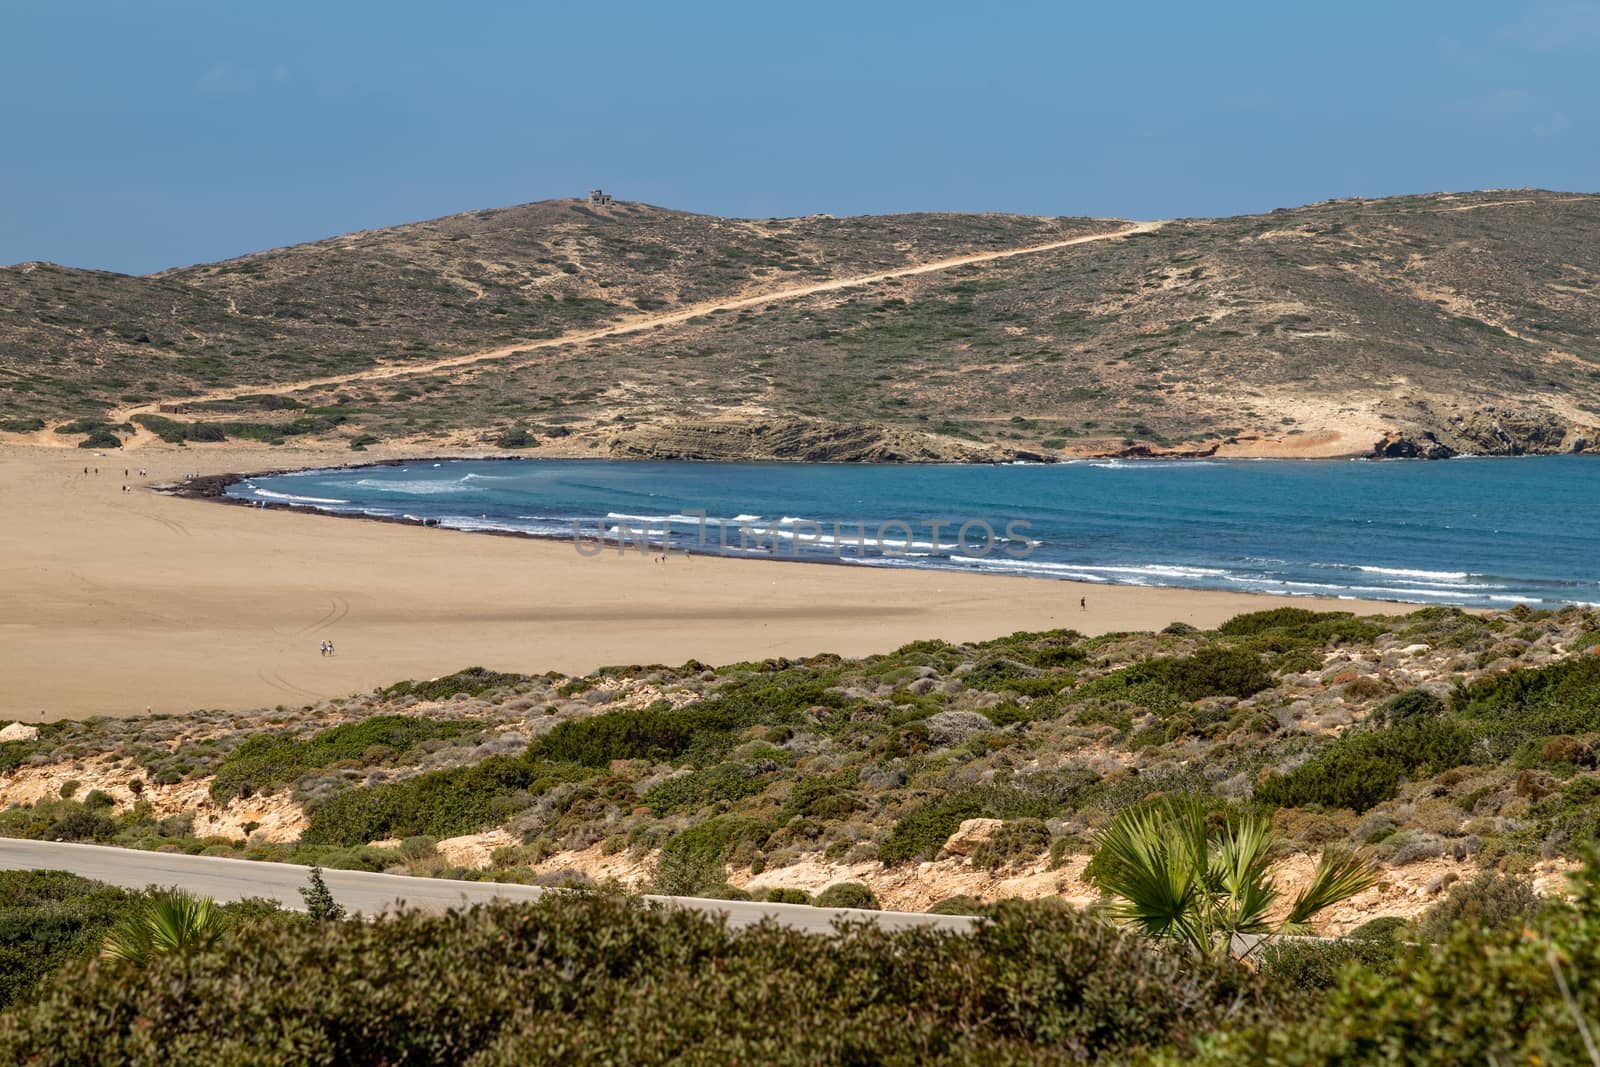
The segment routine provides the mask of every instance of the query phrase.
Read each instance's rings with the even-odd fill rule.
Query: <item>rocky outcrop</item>
[[[1547,411],[1490,404],[1473,407],[1462,407],[1406,397],[1390,404],[1385,412],[1398,426],[1374,443],[1372,455],[1377,458],[1414,458],[1437,459],[1463,454],[1505,455],[1580,453],[1588,450],[1595,433],[1594,427],[1574,425]]]
[[[35,740],[39,735],[38,727],[25,724],[19,721],[11,723],[0,729],[0,743]]]
[[[978,847],[991,841],[1003,824],[1002,820],[991,818],[971,818],[963,821],[958,828],[946,841],[943,851],[953,856],[970,857]]]
[[[1091,454],[1091,458],[1170,459],[1193,459],[1214,457],[1218,451],[1220,444],[1214,443],[1202,448],[1183,449],[1166,449],[1143,444],[1137,444],[1114,451]]]
[[[610,455],[617,458],[667,460],[895,463],[1044,461],[1040,454],[1003,448],[979,446],[868,424],[785,418],[685,420],[637,426],[612,436],[605,444]]]

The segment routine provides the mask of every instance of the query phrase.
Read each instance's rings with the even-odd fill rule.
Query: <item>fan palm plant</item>
[[[211,898],[197,897],[181,890],[153,894],[108,933],[101,952],[104,956],[141,966],[146,965],[153,957],[170,952],[188,952],[210,947],[222,933],[225,919]]]
[[[1124,809],[1098,837],[1095,876],[1100,888],[1116,899],[1111,912],[1151,937],[1179,942],[1202,955],[1225,955],[1237,951],[1243,934],[1254,943],[1238,955],[1246,956],[1270,936],[1301,931],[1315,914],[1370,887],[1377,874],[1361,856],[1333,849],[1325,850],[1309,884],[1298,894],[1282,922],[1274,923],[1268,916],[1282,895],[1269,875],[1275,836],[1267,820],[1249,813],[1217,813],[1196,796],[1176,796]]]

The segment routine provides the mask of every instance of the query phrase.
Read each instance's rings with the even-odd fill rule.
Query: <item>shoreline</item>
[[[781,567],[772,560],[675,554],[667,565],[637,566],[648,557],[580,556],[566,544],[509,532],[494,538],[407,522],[332,522],[332,516],[285,505],[246,518],[240,508],[199,507],[171,490],[190,472],[214,485],[263,458],[260,450],[152,448],[100,457],[52,448],[0,449],[0,492],[16,520],[0,528],[0,717],[30,722],[106,715],[297,707],[411,678],[431,678],[473,665],[531,674],[552,670],[581,675],[607,664],[741,661],[832,652],[855,656],[887,652],[915,640],[980,641],[1022,630],[1075,629],[1086,634],[1158,629],[1178,620],[1207,630],[1238,613],[1280,606],[1388,615],[1416,610],[1420,605],[881,567]],[[377,453],[351,465],[349,452],[283,446],[282,470],[415,463],[416,456]],[[148,466],[150,477],[122,484],[107,463]],[[338,656],[318,656],[322,639],[336,642]],[[487,457],[456,452],[429,462]],[[83,476],[99,459],[106,474]]]
[[[257,511],[278,511],[466,534],[578,546],[578,518],[572,535],[493,527],[451,525],[440,520],[410,515],[373,514],[367,511],[341,510],[285,500],[251,500],[226,494],[229,487],[252,479],[317,472],[354,472],[366,469],[461,462],[539,461],[620,464],[644,463],[761,466],[767,461],[609,459],[593,457],[444,454],[420,457],[405,456],[358,463],[324,464],[240,473],[228,472],[187,479],[178,486],[157,486],[154,490],[170,496],[235,506]],[[909,563],[896,568],[875,563],[874,558],[810,556],[775,552],[730,553],[648,541],[648,551],[639,550],[637,541],[617,542],[603,538],[596,540],[585,531],[581,544],[601,546],[592,554],[602,554],[681,557],[909,570],[929,574],[951,574],[993,578],[1013,578],[1095,588],[1148,588],[1200,593],[1225,593],[1298,601],[1316,600],[1369,605],[1389,605],[1416,610],[1428,607],[1457,607],[1469,611],[1499,611],[1490,603],[1468,604],[1431,598],[1423,599],[1331,593],[1303,593],[1256,591],[1219,586],[1124,582],[1047,576],[1011,570],[964,570],[952,567]],[[965,468],[990,464],[818,463],[809,466],[861,467],[948,466]],[[1411,462],[1413,458],[1391,459],[1343,459],[1299,457],[1294,462]],[[1251,458],[1211,460],[1216,462],[1251,463],[1285,461]],[[1516,459],[1529,457],[1461,455],[1452,459]],[[994,466],[1032,466],[1037,464],[1009,463]]]

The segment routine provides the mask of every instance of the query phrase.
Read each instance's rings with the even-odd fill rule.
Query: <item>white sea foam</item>
[[[526,528],[515,523],[499,520],[458,516],[444,516],[437,520],[438,525],[457,530],[469,532],[491,531],[525,533],[529,532]]]
[[[716,524],[734,521],[721,519],[714,517],[706,517],[677,514],[663,515],[646,515],[610,512],[604,518],[613,522],[642,523],[657,526],[669,523],[698,526],[702,521],[708,524]]]
[[[260,488],[253,488],[253,494],[258,497],[294,503],[339,505],[351,503],[350,501],[336,498],[328,498],[282,493]]]
[[[1096,573],[1119,574],[1154,577],[1191,578],[1230,577],[1232,572],[1225,569],[1179,565],[1155,564],[1137,564],[1133,565],[1078,565],[1080,569]]]
[[[362,479],[356,482],[357,486],[378,492],[411,495],[437,495],[476,492],[475,487],[457,482],[441,482],[429,480],[392,481],[380,479]]]
[[[1401,578],[1411,578],[1434,582],[1461,582],[1473,577],[1483,577],[1469,572],[1435,571],[1421,569],[1391,568],[1375,566],[1359,565],[1354,568],[1363,572]]]

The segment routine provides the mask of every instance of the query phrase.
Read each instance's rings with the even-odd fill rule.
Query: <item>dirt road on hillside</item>
[[[663,314],[635,317],[603,328],[568,333],[552,338],[524,341],[426,362],[386,365],[341,375],[237,387],[166,400],[161,399],[113,410],[108,417],[111,422],[124,422],[139,414],[157,414],[162,403],[204,403],[234,399],[263,392],[290,393],[306,389],[394,379],[492,362],[533,351],[598,340],[679,324],[700,316],[783,301],[900,278],[938,272],[969,265],[1046,252],[1078,245],[1123,238],[1159,229],[1165,221],[1135,222],[1121,229],[1016,248],[970,254],[882,271],[702,302]],[[125,451],[137,448],[152,435],[140,434],[125,444]]]

